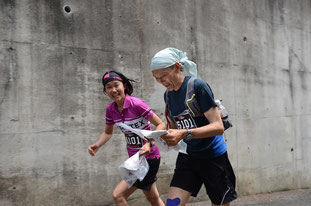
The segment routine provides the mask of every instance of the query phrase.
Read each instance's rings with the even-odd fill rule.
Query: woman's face
[[[119,102],[119,101],[123,101],[125,97],[125,87],[122,81],[114,80],[109,82],[105,85],[105,91],[110,98],[114,101]]]

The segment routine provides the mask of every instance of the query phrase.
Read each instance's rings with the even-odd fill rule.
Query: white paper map
[[[160,136],[169,133],[165,130],[157,130],[153,131],[147,130],[135,129],[123,123],[117,123],[116,125],[128,131],[130,131],[136,134],[142,138],[146,140],[150,139],[154,139],[157,145],[160,149],[160,150],[169,151],[173,149],[174,150],[187,154],[186,152],[187,144],[182,140],[175,146],[173,146],[169,147],[166,143]]]
[[[149,166],[145,156],[139,156],[139,152],[141,151],[138,151],[137,153],[129,158],[119,166],[119,170],[122,178],[123,179],[127,182],[128,186],[129,189],[136,181],[138,178],[141,182],[142,181],[148,172],[149,168]]]

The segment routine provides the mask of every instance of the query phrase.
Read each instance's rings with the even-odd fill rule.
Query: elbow
[[[223,135],[224,133],[224,129],[219,129],[218,132],[217,136],[218,135]]]
[[[165,130],[166,128],[166,126],[164,122],[161,122],[161,123],[157,125],[157,130]]]
[[[221,136],[224,132],[224,127],[222,125],[222,129],[220,130],[220,134]]]
[[[222,121],[220,125],[219,123],[217,126],[217,135],[222,135],[224,132],[224,127]]]

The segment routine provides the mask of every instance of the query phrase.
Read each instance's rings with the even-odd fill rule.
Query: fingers
[[[169,146],[173,146],[177,145],[179,141],[176,137],[172,136],[168,137],[163,138],[167,144]]]
[[[164,135],[162,135],[161,138],[166,141],[170,139],[172,137],[167,134]]]
[[[92,145],[88,147],[89,154],[92,156],[95,156],[96,150],[96,146]]]
[[[150,151],[146,150],[142,150],[139,154],[139,156],[145,155],[149,155],[150,153]]]
[[[141,151],[139,154],[139,156],[145,155],[146,153],[146,151]]]
[[[172,146],[177,145],[173,143],[176,142],[174,140],[175,138],[172,134],[172,132],[171,134],[169,130],[169,133],[161,136],[162,139],[166,142],[168,146]]]
[[[141,149],[140,153],[138,154],[141,155],[139,156],[146,155],[150,154],[150,145],[149,147],[145,144]]]
[[[174,146],[178,144],[180,140],[184,139],[183,138],[183,134],[182,130],[170,129],[169,129],[167,134],[162,137],[163,140],[165,140],[168,146]]]
[[[170,138],[166,136],[162,137],[162,138],[166,143],[168,146],[173,146],[171,145],[172,141],[171,138]]]
[[[167,145],[170,146],[174,146],[178,144],[178,142],[174,141],[166,141]]]
[[[89,147],[88,150],[89,154],[92,156],[96,155],[95,154],[93,150]]]

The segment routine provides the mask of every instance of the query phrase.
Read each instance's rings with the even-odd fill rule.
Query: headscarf
[[[166,68],[172,66],[177,62],[181,65],[181,67],[185,69],[191,76],[197,77],[197,64],[192,61],[188,60],[186,53],[175,48],[167,48],[165,49],[160,51],[156,53],[152,59],[150,69],[151,67],[151,71]]]

